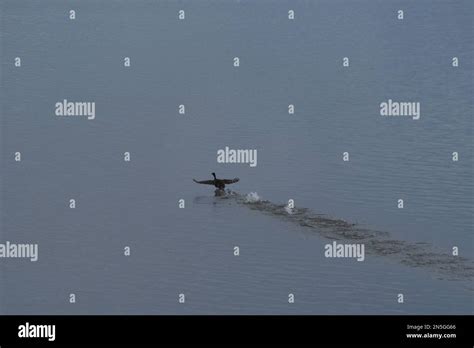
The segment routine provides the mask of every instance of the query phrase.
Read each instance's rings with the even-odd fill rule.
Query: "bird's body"
[[[201,184],[213,185],[214,186],[220,190],[224,190],[226,184],[231,184],[235,183],[239,181],[239,178],[229,179],[217,179],[215,173],[212,173],[214,179],[212,180],[196,181],[198,180],[193,179],[194,182]]]

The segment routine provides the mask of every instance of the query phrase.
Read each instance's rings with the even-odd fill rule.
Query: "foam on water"
[[[261,197],[259,196],[257,192],[249,192],[245,197],[245,203],[256,203],[261,201]]]
[[[393,258],[408,266],[428,268],[437,273],[443,278],[451,280],[465,280],[474,279],[474,263],[470,259],[435,250],[430,244],[410,242],[391,238],[388,232],[373,229],[322,214],[318,214],[306,208],[291,209],[286,204],[276,204],[261,198],[257,192],[251,192],[245,195],[233,192],[233,198],[237,204],[241,204],[251,209],[292,222],[315,233],[327,239],[350,243],[364,243],[367,254]]]

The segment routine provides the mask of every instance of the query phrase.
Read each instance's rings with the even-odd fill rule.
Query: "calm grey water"
[[[474,39],[472,33],[473,1],[414,1],[153,1],[0,1],[1,6],[1,209],[0,242],[39,243],[39,261],[0,259],[0,313],[5,314],[127,314],[295,313],[308,314],[473,314],[473,190],[472,115]],[[365,261],[324,258],[324,245],[335,240],[368,242]],[[421,102],[421,120],[380,117],[379,104],[387,99]],[[96,102],[96,119],[56,118],[54,104],[63,100]],[[227,146],[234,149],[258,149],[258,165],[254,169],[244,164],[217,164],[216,151]],[[238,194],[227,198],[214,197],[212,187],[193,184],[192,179],[209,179],[213,170],[220,177],[241,178],[232,188]],[[286,215],[281,205],[294,198],[298,215]],[[256,191],[262,202],[245,203],[246,194]],[[318,213],[332,221],[326,229],[314,218]],[[358,225],[341,231],[339,220]],[[377,236],[369,240],[360,235],[364,229]],[[288,9],[296,10],[296,20],[287,20]],[[131,57],[131,68],[123,68],[123,57]],[[342,57],[350,57],[350,68],[342,68]],[[178,115],[178,104],[186,104],[186,115]],[[178,21],[176,12],[186,10],[186,20]],[[288,115],[287,104],[295,104],[296,114]],[[68,209],[70,198],[77,199],[77,209]],[[397,20],[397,9],[405,10],[405,20]],[[123,162],[123,152],[131,152],[131,163]],[[459,246],[460,257],[451,256],[452,246]],[[178,293],[186,294],[186,304],[178,304]],[[22,68],[14,68],[14,57],[21,57]],[[459,56],[460,67],[452,68],[451,59]],[[123,256],[123,246],[131,246],[131,256]],[[75,305],[68,302],[70,292],[78,296]],[[68,20],[69,9],[76,10],[76,20]],[[22,162],[12,160],[16,151],[22,152]],[[185,198],[186,209],[178,209],[177,201]],[[234,69],[232,59],[238,55],[241,66]],[[350,152],[350,162],[341,161],[344,151]],[[397,209],[397,199],[404,199],[405,209]],[[459,162],[451,161],[453,151],[459,152]],[[240,256],[233,256],[233,246],[240,246]],[[295,294],[295,303],[288,304],[288,293]],[[397,303],[398,293],[404,293],[404,304]]]

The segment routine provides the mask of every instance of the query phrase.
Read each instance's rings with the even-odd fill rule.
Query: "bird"
[[[218,179],[217,180],[216,175],[213,171],[213,173],[211,173],[214,178],[213,180],[209,180],[199,181],[193,179],[194,182],[201,184],[213,185],[214,186],[220,190],[224,190],[226,183],[227,185],[235,183],[239,181],[239,178],[229,179]]]

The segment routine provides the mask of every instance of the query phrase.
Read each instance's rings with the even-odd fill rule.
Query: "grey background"
[[[39,243],[39,261],[0,259],[0,314],[42,313],[167,314],[225,313],[380,314],[473,313],[473,277],[451,279],[428,267],[410,267],[388,257],[367,256],[365,262],[323,258],[324,244],[332,242],[311,230],[213,196],[212,188],[194,184],[191,179],[208,179],[213,170],[221,177],[242,178],[232,189],[242,194],[253,192],[272,202],[283,203],[292,197],[297,206],[387,232],[399,241],[424,242],[436,253],[450,253],[453,245],[459,246],[461,255],[472,260],[473,246],[472,116],[473,70],[472,1],[176,1],[1,1],[1,220],[0,241]],[[379,104],[388,99],[421,102],[421,120],[379,117]],[[96,102],[96,120],[54,117],[54,103],[64,100]],[[226,147],[258,149],[258,166],[216,163],[216,150]],[[242,64],[237,70],[231,66],[233,57],[239,56]],[[296,115],[289,116],[286,107],[291,103],[296,105]],[[287,20],[288,9],[296,10],[296,21]],[[68,304],[69,292],[77,294],[77,304]],[[460,68],[451,67],[451,57],[459,56]],[[177,115],[178,104],[186,104],[186,115]],[[23,162],[13,162],[15,151],[22,151]],[[186,293],[186,305],[178,304],[177,294]],[[286,302],[289,291],[297,296],[294,305]],[[176,19],[179,9],[186,10],[186,21]],[[403,211],[396,208],[398,197],[406,200]],[[132,246],[132,256],[123,256],[123,246]],[[131,57],[132,67],[123,68],[123,57]],[[459,151],[460,162],[451,162],[451,152]],[[77,209],[68,209],[69,198],[77,199]],[[232,256],[234,245],[241,246],[241,257]],[[395,302],[399,291],[405,294],[405,304]],[[131,151],[132,162],[123,162],[124,151]],[[406,11],[403,22],[396,18],[398,8]],[[343,151],[350,151],[350,163],[342,162]],[[350,57],[350,68],[341,67],[344,56]],[[69,9],[76,10],[76,21],[68,20]],[[186,209],[178,209],[177,200],[186,199]],[[23,60],[21,69],[12,63],[17,56]]]

